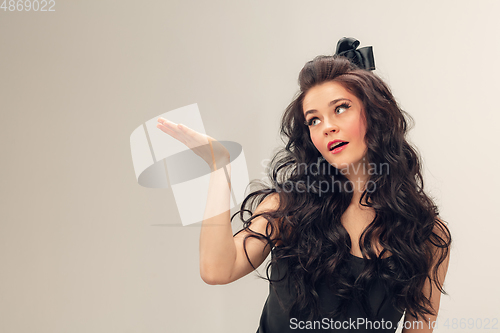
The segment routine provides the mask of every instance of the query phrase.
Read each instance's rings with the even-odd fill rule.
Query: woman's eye
[[[310,125],[314,126],[318,124],[319,123],[319,119],[318,118],[314,118],[310,120],[309,123]],[[318,123],[314,123],[317,121],[318,121]]]
[[[310,126],[314,126],[318,124],[314,122],[317,121],[319,121],[319,119],[315,117],[316,118],[313,118],[309,120],[304,122],[305,125]]]
[[[337,114],[340,114],[346,111],[350,106],[343,104],[344,105],[340,105],[339,108],[338,106],[336,110]],[[342,110],[339,112],[337,111]]]
[[[335,109],[335,113],[337,114],[341,114],[346,111],[352,106],[348,104],[341,104]],[[315,126],[320,122],[319,118],[316,117],[309,120],[310,121],[305,121],[304,123],[309,126]]]

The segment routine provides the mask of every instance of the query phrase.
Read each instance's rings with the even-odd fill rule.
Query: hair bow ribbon
[[[343,56],[349,59],[349,60],[360,68],[370,71],[375,69],[375,65],[373,53],[372,46],[369,46],[358,49],[356,48],[359,46],[360,42],[354,38],[348,37],[344,37],[338,41],[335,54],[339,56]]]

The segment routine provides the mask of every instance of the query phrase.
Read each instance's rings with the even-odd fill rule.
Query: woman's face
[[[338,169],[347,169],[345,174],[356,173],[359,169],[360,163],[365,163],[364,158],[367,152],[367,147],[365,142],[366,124],[364,120],[363,106],[361,101],[354,95],[349,92],[339,83],[332,81],[328,81],[313,87],[305,94],[303,102],[303,111],[305,119],[308,124],[311,140],[316,148],[329,163]],[[349,143],[330,151],[330,143],[335,140],[341,140]]]

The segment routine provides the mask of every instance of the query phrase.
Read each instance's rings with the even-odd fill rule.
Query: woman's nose
[[[326,137],[330,132],[334,132],[338,131],[338,126],[333,119],[329,119],[325,118],[324,122],[323,131]]]

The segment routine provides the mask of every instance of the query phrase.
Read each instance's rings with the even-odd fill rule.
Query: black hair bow
[[[364,47],[359,49],[355,49],[359,46],[360,42],[354,38],[348,37],[344,37],[338,41],[336,51],[336,55],[345,57],[360,68],[370,71],[375,69],[375,64],[373,55],[373,51],[371,46]]]

